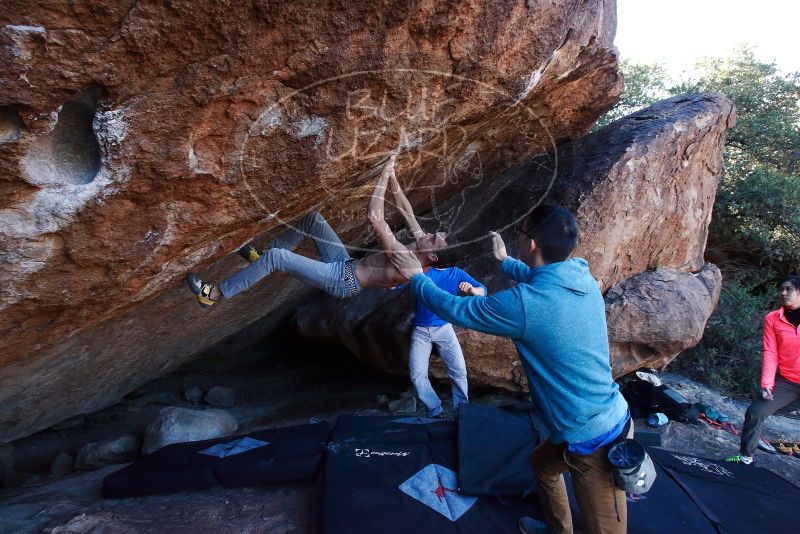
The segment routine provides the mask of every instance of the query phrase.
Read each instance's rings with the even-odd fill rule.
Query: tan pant
[[[563,473],[569,470],[571,474],[575,493],[586,524],[587,531],[593,534],[608,533],[625,533],[627,529],[627,510],[625,493],[613,485],[610,463],[607,458],[608,447],[604,447],[587,456],[575,454],[568,451],[565,443],[553,444],[547,439],[531,453],[531,463],[539,484],[537,491],[547,521],[556,533],[573,533],[571,513]],[[634,430],[632,422],[628,437],[633,437]]]

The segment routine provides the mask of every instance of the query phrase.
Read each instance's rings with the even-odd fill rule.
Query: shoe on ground
[[[548,525],[545,523],[529,517],[523,517],[518,521],[519,530],[524,534],[544,534],[552,532]]]
[[[186,278],[186,282],[193,294],[195,294],[200,305],[206,309],[211,306],[216,302],[209,297],[214,286],[211,284],[202,280],[194,273],[189,273]]]
[[[787,441],[779,440],[775,445],[775,449],[779,452],[786,455],[790,455],[790,456],[794,454],[794,448],[797,444]]]
[[[446,417],[443,407],[440,405],[436,410],[430,411],[426,410],[426,414],[424,415],[428,418],[434,419],[440,419]]]
[[[771,454],[776,454],[777,452],[776,450],[768,440],[763,437],[759,439],[758,448],[762,450]]]
[[[748,457],[740,455],[736,455],[725,458],[725,462],[736,463],[741,463],[745,465],[751,465],[754,461],[753,457]]]
[[[246,244],[237,251],[244,259],[250,263],[253,263],[259,259],[260,255],[256,249],[250,244]]]

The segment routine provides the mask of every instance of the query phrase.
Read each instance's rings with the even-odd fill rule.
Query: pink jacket
[[[765,317],[763,344],[763,358],[761,382],[761,388],[770,388],[774,387],[777,369],[783,377],[792,382],[800,383],[800,328],[795,328],[785,317],[782,307],[770,313]]]

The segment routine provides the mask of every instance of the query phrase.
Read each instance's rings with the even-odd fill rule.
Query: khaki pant
[[[627,529],[627,517],[626,494],[613,485],[610,463],[607,458],[608,447],[604,447],[587,456],[575,454],[568,451],[565,443],[553,444],[547,439],[531,453],[531,463],[539,484],[537,491],[547,521],[556,533],[573,533],[571,513],[563,473],[570,471],[577,500],[586,523],[587,531],[593,534],[608,533],[625,533]],[[634,430],[632,422],[627,438],[633,437]]]

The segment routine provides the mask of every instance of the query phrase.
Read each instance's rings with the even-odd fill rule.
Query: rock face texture
[[[720,294],[722,278],[719,269],[712,264],[705,264],[698,273],[666,269],[645,272],[630,278],[613,287],[605,296],[610,345],[613,356],[613,369],[616,376],[622,375],[643,367],[663,367],[683,351],[697,344],[701,340],[707,321],[717,304]]]
[[[621,90],[613,45],[616,17],[614,1],[595,0],[573,3],[492,1],[332,2],[178,0],[160,4],[128,0],[34,3],[11,0],[0,3],[0,320],[4,348],[0,361],[0,440],[12,439],[52,425],[72,414],[94,410],[247,327],[251,339],[270,330],[310,293],[300,284],[279,275],[236,301],[202,313],[180,285],[187,270],[199,270],[217,278],[243,266],[237,258],[220,260],[255,235],[267,239],[312,208],[323,212],[351,246],[364,240],[363,210],[376,170],[390,151],[399,151],[398,169],[420,214],[477,181],[586,132],[597,117],[614,103]]]
[[[668,99],[609,125],[577,141],[559,146],[557,151],[511,169],[489,183],[483,183],[449,202],[463,205],[447,241],[455,246],[448,251],[455,264],[486,283],[491,293],[510,287],[512,282],[504,276],[491,254],[487,231],[500,230],[512,256],[516,240],[513,228],[539,201],[563,205],[576,214],[581,232],[575,255],[586,258],[597,281],[606,296],[613,369],[616,376],[643,366],[662,366],[699,341],[706,322],[718,301],[722,278],[716,266],[704,265],[703,255],[711,213],[722,164],[725,131],[736,122],[732,103],[720,94],[695,94]],[[351,300],[338,300],[322,297],[299,308],[294,320],[300,332],[318,339],[344,343],[365,362],[398,374],[407,372],[407,351],[413,308],[408,290],[399,295],[390,291],[370,290]],[[462,329],[457,331],[466,357],[471,382],[519,390],[526,382],[512,341]],[[435,375],[446,377],[439,360],[431,361]]]

